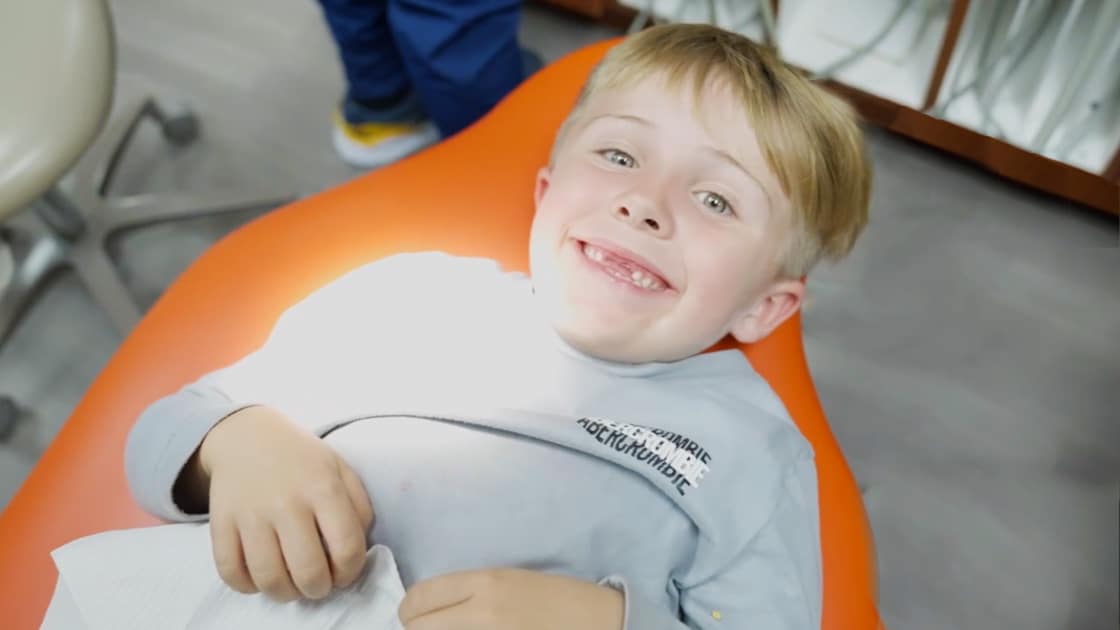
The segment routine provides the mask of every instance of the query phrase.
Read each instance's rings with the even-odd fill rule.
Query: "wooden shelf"
[[[952,4],[946,0],[931,3],[929,10],[900,12],[896,10],[900,0],[782,0],[778,23],[778,43],[781,54],[788,62],[815,74],[826,73],[833,79],[856,88],[914,108],[922,108],[938,62]],[[829,69],[882,33],[886,33],[865,56],[838,69]]]
[[[1120,60],[1120,41],[1114,35],[1120,28],[1120,2],[1096,0],[1082,3],[1069,3],[1052,10],[1044,3],[1010,5],[992,2],[972,2],[962,38],[966,42],[953,50],[949,72],[933,112],[959,125],[993,135],[1028,150],[1094,173],[1104,174],[1120,143],[1120,78],[1115,69]],[[966,91],[954,86],[966,86],[979,79],[980,86]],[[1101,109],[1115,108],[1111,115]],[[983,62],[986,47],[989,61]]]
[[[1106,170],[1104,175],[1106,179],[1120,184],[1120,149],[1119,149]]]
[[[1073,166],[1047,158],[1006,142],[957,125],[947,121],[834,81],[828,81],[825,86],[851,101],[868,122],[932,146],[985,167],[989,170],[1016,182],[1105,212],[1120,215],[1120,184],[1115,176],[1111,178],[1082,170]],[[1113,168],[1120,172],[1120,162],[1114,161]]]

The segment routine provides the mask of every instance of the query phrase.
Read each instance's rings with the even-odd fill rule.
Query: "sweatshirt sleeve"
[[[454,267],[453,258],[442,253],[399,254],[364,266],[329,283],[283,313],[261,347],[235,363],[208,374],[156,402],[143,411],[128,435],[125,451],[126,476],[132,494],[141,508],[163,519],[177,521],[206,519],[206,514],[185,514],[173,500],[172,489],[183,467],[213,426],[237,411],[252,406],[271,406],[320,436],[332,428],[323,418],[339,418],[353,408],[355,401],[345,399],[355,375],[369,376],[373,367],[370,356],[386,354],[385,339],[402,339],[400,331],[416,322],[408,320],[408,314],[426,306],[422,298],[414,299],[417,287],[432,287]]]
[[[746,627],[752,630],[818,630],[821,622],[822,581],[815,469],[810,465],[800,467],[785,479],[783,492],[770,519],[720,572],[707,581],[680,590],[679,615],[629,589],[625,577],[613,575],[598,582],[622,591],[626,602],[623,630],[709,630]]]
[[[247,406],[236,403],[214,388],[190,386],[152,404],[140,416],[128,435],[125,451],[126,478],[132,495],[142,509],[162,519],[172,521],[190,521],[205,520],[208,514],[187,514],[173,501],[172,490],[182,469],[212,427],[233,413]]]

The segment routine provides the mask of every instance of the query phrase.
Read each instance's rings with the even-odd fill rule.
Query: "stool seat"
[[[102,128],[110,109],[114,80],[114,49],[111,19],[104,0],[30,0],[0,2],[0,93],[4,94],[0,100],[0,221],[42,196],[79,158]]]

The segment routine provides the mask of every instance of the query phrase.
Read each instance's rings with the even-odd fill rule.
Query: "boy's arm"
[[[205,520],[209,482],[198,453],[212,430],[238,413],[252,407],[270,407],[282,412],[297,410],[296,414],[286,414],[313,432],[320,433],[315,414],[307,412],[318,407],[315,396],[338,371],[348,369],[344,341],[362,333],[348,323],[354,319],[338,316],[339,298],[362,290],[354,281],[362,276],[355,273],[314,293],[284,313],[262,346],[233,364],[207,374],[182,389],[159,400],[144,410],[128,435],[125,451],[126,476],[134,498],[144,510],[168,521]]]
[[[284,312],[262,347],[232,365],[213,372],[146,408],[130,431],[125,450],[126,477],[135,499],[146,511],[169,521],[204,520],[206,480],[192,459],[210,430],[240,410],[253,406],[273,407],[300,425],[321,436],[327,427],[321,425],[325,405],[340,405],[334,398],[323,399],[323,392],[335,391],[339,377],[391,363],[380,356],[371,362],[372,347],[383,348],[386,335],[401,336],[417,310],[424,311],[424,294],[412,298],[417,286],[435,287],[452,279],[461,266],[447,254],[423,253],[391,256],[356,269],[331,282]]]
[[[197,454],[208,434],[220,423],[240,411],[253,406],[285,407],[306,388],[314,388],[307,366],[316,363],[317,329],[341,330],[339,326],[331,326],[331,294],[338,293],[339,281],[317,292],[285,311],[262,346],[233,364],[209,373],[151,405],[142,412],[128,435],[125,451],[126,477],[135,500],[144,510],[165,520],[178,521],[204,520],[207,516],[208,480],[199,465]]]
[[[681,591],[680,604],[683,620],[666,612],[662,605],[648,601],[627,589],[625,578],[613,575],[599,582],[624,592],[625,603],[625,630],[669,630],[747,628],[754,630],[816,630],[820,628],[822,591],[816,483],[815,470],[811,461],[786,479],[781,497],[770,519],[741,551],[712,579]]]
[[[187,514],[204,514],[209,512],[209,498],[211,477],[210,473],[214,456],[212,452],[217,448],[215,443],[221,436],[215,434],[218,424],[206,435],[182,468],[173,486],[172,497],[174,504]],[[218,423],[223,427],[247,410],[253,408],[248,408],[236,412]]]
[[[197,453],[204,439],[215,425],[248,405],[231,400],[215,388],[196,383],[156,402],[143,412],[129,434],[125,449],[125,463],[126,477],[133,497],[144,510],[167,521],[198,521],[207,518],[207,492],[209,483],[199,463]]]
[[[442,628],[474,627],[481,618],[494,630],[525,628],[565,630],[572,627],[592,630],[723,630],[728,628],[758,630],[818,630],[820,626],[821,581],[814,470],[811,461],[786,482],[783,493],[768,522],[715,575],[690,588],[681,589],[679,603],[680,615],[665,609],[664,603],[651,601],[632,591],[624,578],[612,575],[596,583],[571,577],[524,569],[479,569],[437,576],[411,585],[400,607],[400,616],[406,627],[413,623]]]

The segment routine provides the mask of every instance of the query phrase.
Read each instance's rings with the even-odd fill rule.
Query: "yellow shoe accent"
[[[416,131],[418,124],[414,123],[378,123],[374,122],[354,124],[347,122],[337,110],[334,115],[335,124],[347,139],[359,144],[368,146],[377,144],[389,139],[402,136]]]
[[[333,144],[336,151],[344,161],[352,166],[360,168],[374,168],[394,162],[440,141],[440,132],[430,120],[413,123],[372,123],[351,124],[346,121],[339,111],[334,114]]]

